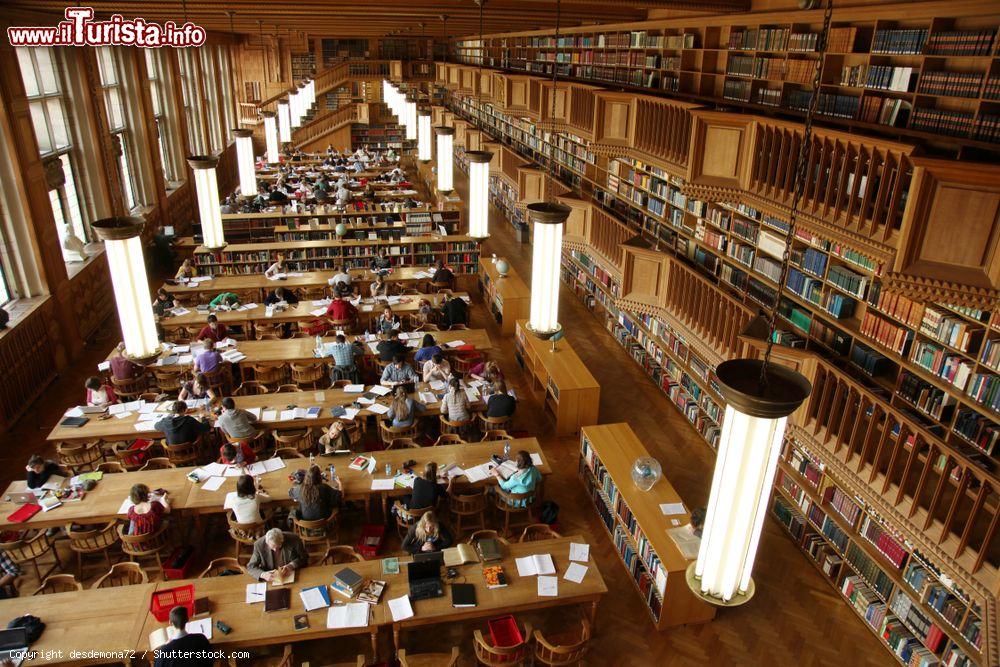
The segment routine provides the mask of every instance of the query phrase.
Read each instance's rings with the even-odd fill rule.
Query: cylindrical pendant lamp
[[[267,163],[273,164],[277,163],[279,159],[278,136],[276,117],[276,113],[269,111],[262,111],[261,114],[264,120],[264,124],[266,151],[266,159]]]
[[[445,126],[436,126],[435,130],[437,137],[437,190],[442,193],[450,193],[453,189],[453,152],[454,128]]]
[[[253,144],[253,131],[249,129],[238,128],[232,130],[235,140],[240,192],[243,197],[251,197],[256,195],[257,188],[255,170]]]
[[[415,97],[410,96],[405,99],[404,110],[406,134],[406,140],[413,141],[417,139],[417,103]]]
[[[540,338],[547,339],[562,329],[558,321],[560,261],[564,225],[571,211],[569,207],[558,203],[540,202],[527,205],[527,214],[533,230],[532,243],[533,247],[530,312],[528,328],[531,333]]]
[[[488,218],[489,200],[489,165],[493,157],[493,153],[486,151],[469,151],[464,154],[469,162],[469,235],[476,238],[484,238],[489,236],[489,222]]]
[[[301,99],[298,88],[293,87],[289,92],[290,127],[293,130],[300,126],[301,118]]]
[[[429,108],[420,108],[418,111],[417,121],[418,129],[418,160],[425,162],[429,162],[432,158],[432,145],[431,114]]]
[[[290,100],[283,99],[278,101],[277,106],[278,134],[280,143],[287,143],[291,142]]]
[[[193,172],[204,246],[211,249],[220,249],[226,245],[221,217],[221,211],[216,170],[218,163],[218,156],[191,156],[186,159]]]

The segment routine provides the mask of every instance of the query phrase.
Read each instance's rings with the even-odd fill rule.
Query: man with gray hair
[[[300,538],[293,533],[285,532],[278,528],[272,528],[261,538],[254,543],[253,552],[247,566],[248,574],[258,580],[271,581],[277,573],[284,577],[291,571],[305,566],[308,562],[308,554]]]

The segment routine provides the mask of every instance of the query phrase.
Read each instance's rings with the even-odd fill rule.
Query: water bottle
[[[329,466],[329,473],[330,481],[332,481],[336,479],[335,465],[331,464]]]
[[[309,461],[310,469],[315,463],[315,455],[312,453],[310,453],[309,457]]]
[[[315,347],[316,355],[321,357],[323,348],[322,337],[321,335],[315,335]]]
[[[504,446],[504,452],[503,456],[504,460],[509,460],[510,445],[510,441],[505,441]]]
[[[385,473],[388,477],[392,475],[392,467],[390,463],[386,463],[385,468]]]

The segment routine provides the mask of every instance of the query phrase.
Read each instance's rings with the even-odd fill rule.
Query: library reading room
[[[222,0],[0,0],[0,368],[0,667],[46,665],[154,667],[1000,667],[1000,0]]]

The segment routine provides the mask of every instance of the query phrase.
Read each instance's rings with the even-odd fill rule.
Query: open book
[[[456,546],[442,550],[445,566],[450,567],[476,562],[479,560],[475,549],[472,545],[465,543],[461,543]]]
[[[555,574],[556,571],[550,554],[537,554],[515,559],[516,564],[519,576],[550,575]]]
[[[150,649],[155,650],[167,643],[176,637],[176,631],[172,626],[161,627],[150,633],[149,637]],[[186,624],[185,629],[188,634],[203,634],[207,639],[211,640],[213,627],[211,618],[203,618],[190,621]]]

